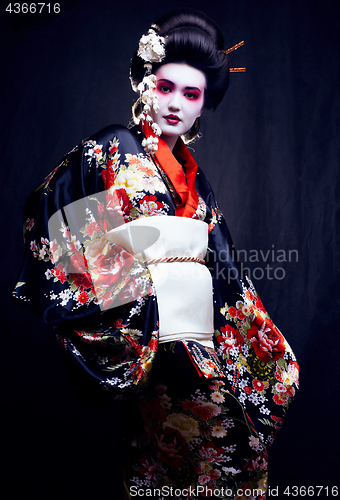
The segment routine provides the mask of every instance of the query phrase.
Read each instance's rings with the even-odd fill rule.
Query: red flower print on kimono
[[[199,452],[200,457],[204,459],[208,459],[209,461],[214,463],[218,462],[223,461],[224,455],[224,450],[216,447],[214,443],[212,442],[204,442]]]
[[[152,338],[148,344],[148,347],[149,345],[151,351],[157,351],[158,344],[158,340],[154,338],[153,339]]]
[[[111,160],[109,160],[107,164],[107,168],[101,172],[102,178],[104,183],[105,189],[109,189],[114,183],[115,179],[115,175],[114,171],[112,167],[113,161]]]
[[[55,268],[51,270],[51,274],[58,280],[63,284],[67,279],[66,275],[61,264],[58,264],[58,265],[54,267]]]
[[[202,420],[209,420],[219,415],[221,412],[220,408],[216,404],[208,402],[201,402],[201,403],[194,401],[184,401],[183,406],[183,410],[190,410],[194,415]]]
[[[120,300],[124,303],[127,303],[132,302],[138,298],[143,296],[144,294],[145,296],[144,289],[144,282],[140,280],[139,284],[136,280],[130,280],[124,287],[119,296]]]
[[[279,394],[274,394],[273,398],[274,402],[278,405],[287,405],[288,395],[284,393],[277,393]]]
[[[82,289],[88,289],[92,287],[92,279],[90,274],[88,271],[88,266],[87,261],[84,255],[80,252],[73,246],[72,248],[75,252],[70,259],[70,263],[68,269],[68,273],[70,277],[73,281],[76,286]]]
[[[111,287],[124,277],[132,267],[134,260],[132,256],[122,248],[115,246],[109,250],[109,251],[106,255],[102,254],[95,260],[92,272],[94,279],[95,285],[99,287],[102,286],[107,286]]]
[[[149,196],[145,196],[140,202],[140,209],[142,213],[151,216],[163,215],[164,205],[162,202],[158,202],[156,197],[155,195],[151,195]]]
[[[184,439],[179,431],[170,427],[157,427],[155,430],[155,436],[156,440],[153,445],[159,459],[172,467],[180,467],[183,459],[187,457],[189,450],[186,440]]]
[[[234,328],[227,324],[226,326],[221,328],[222,335],[217,337],[217,341],[220,343],[222,350],[225,354],[229,354],[229,353],[232,348],[242,346],[244,342],[243,338],[237,329]]]
[[[150,465],[146,457],[144,457],[140,459],[140,461],[142,466],[139,471],[140,474],[145,475],[148,480],[155,481],[157,480],[159,472],[159,466],[156,462],[152,462]]]
[[[256,380],[253,380],[252,385],[255,390],[259,392],[261,392],[266,389],[268,388],[269,384],[268,382],[264,383],[263,381],[258,380],[254,379]]]
[[[276,369],[275,376],[279,381],[289,385],[294,383],[298,385],[299,377],[299,368],[297,362],[293,361],[290,361],[288,366],[287,369],[278,366]]]
[[[89,299],[89,294],[85,291],[81,291],[83,292],[80,292],[77,298],[78,302],[82,304],[83,304],[87,303]]]
[[[109,191],[106,197],[106,209],[108,217],[110,224],[105,227],[105,231],[109,231],[111,229],[121,225],[125,222],[123,216],[124,218],[124,209],[128,215],[132,207],[131,203],[124,189],[118,189],[110,193]]]
[[[267,469],[268,459],[267,455],[263,453],[262,453],[257,454],[252,456],[250,461],[246,464],[245,468],[248,470]]]
[[[87,235],[91,237],[95,232],[101,233],[101,229],[100,227],[96,221],[92,221],[91,223],[87,225],[86,230]]]
[[[166,420],[166,412],[161,403],[162,402],[161,398],[157,398],[155,402],[158,404],[156,404],[153,402],[143,401],[143,403],[140,407],[140,411],[145,421],[150,423],[151,420],[154,420],[160,423]]]
[[[285,345],[283,336],[274,328],[271,320],[264,319],[260,316],[256,316],[252,322],[252,326],[247,332],[248,339],[250,340],[256,354],[263,362],[267,362],[271,359],[276,360],[283,357],[285,350]]]

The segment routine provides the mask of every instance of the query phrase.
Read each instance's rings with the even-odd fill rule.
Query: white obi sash
[[[159,316],[159,339],[160,343],[178,340],[193,340],[213,349],[213,296],[211,275],[206,266],[198,262],[178,261],[172,262],[150,263],[146,261],[175,257],[195,257],[199,259],[204,259],[207,250],[208,240],[208,226],[205,222],[189,218],[172,216],[155,216],[140,218],[123,225],[107,233],[106,237],[111,241],[121,246],[148,265],[156,291]]]

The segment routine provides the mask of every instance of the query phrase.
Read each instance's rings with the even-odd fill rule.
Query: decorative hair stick
[[[227,54],[228,54],[233,51],[237,50],[239,47],[243,46],[245,42],[243,41],[242,41],[230,48],[225,51],[226,53]],[[240,68],[231,68],[230,67],[229,72],[245,72],[246,70],[245,66]]]

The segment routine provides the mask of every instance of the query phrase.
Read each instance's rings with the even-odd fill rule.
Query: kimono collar
[[[198,207],[198,196],[195,185],[195,181],[198,167],[188,149],[183,142],[181,138],[178,139],[172,153],[163,139],[159,138],[158,146],[158,150],[154,152],[154,156],[158,164],[169,178],[182,202],[175,208],[175,215],[192,218]]]

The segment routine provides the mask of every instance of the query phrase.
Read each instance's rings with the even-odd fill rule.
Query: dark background
[[[277,0],[142,1],[74,0],[61,2],[61,14],[10,14],[5,12],[6,2],[1,5],[1,185],[2,243],[1,290],[2,414],[1,439],[5,465],[1,487],[5,489],[4,499],[21,498],[50,499],[55,498],[120,499],[120,452],[121,444],[119,404],[112,409],[92,407],[76,398],[69,384],[62,358],[52,330],[10,298],[23,255],[22,234],[22,207],[28,195],[63,155],[84,138],[111,123],[128,124],[135,96],[129,84],[129,61],[140,37],[160,14],[179,6],[190,6],[204,11],[219,23],[225,36],[226,49],[244,39],[246,45],[230,55],[231,66],[247,66],[247,73],[232,74],[229,91],[217,111],[202,117],[203,138],[194,145],[194,156],[213,186],[237,248],[247,257],[257,252],[270,253],[267,261],[259,255],[258,262],[244,262],[253,274],[254,283],[272,317],[294,349],[301,366],[301,390],[271,451],[270,458],[270,487],[279,489],[279,499],[290,498],[282,493],[287,486],[325,486],[318,498],[331,498],[331,487],[339,484],[337,452],[339,444],[339,242],[339,120],[339,1]],[[297,250],[290,260],[288,250]]]

